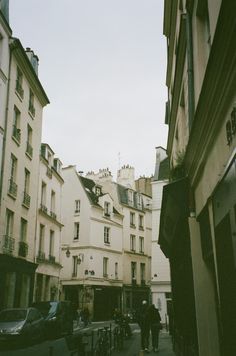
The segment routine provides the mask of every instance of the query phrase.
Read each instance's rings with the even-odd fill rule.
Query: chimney
[[[34,70],[37,75],[38,75],[38,70],[39,60],[37,56],[38,55],[35,55],[33,50],[31,48],[27,47],[26,50],[25,50],[28,57]]]
[[[117,183],[132,189],[135,190],[135,173],[134,168],[129,165],[125,165],[120,169],[118,170],[117,175]]]
[[[8,23],[9,25],[9,0],[0,0],[0,9],[1,11]]]

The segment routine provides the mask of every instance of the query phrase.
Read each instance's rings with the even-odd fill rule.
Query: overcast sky
[[[166,147],[167,129],[164,120],[167,91],[165,85],[166,61],[166,42],[163,34],[163,0],[10,0],[10,23],[14,36],[20,39],[23,46],[32,48],[39,57],[39,78],[50,100],[50,104],[44,109],[42,141],[48,143],[64,165],[75,164],[77,169],[85,172],[109,167],[115,179],[118,165],[129,164],[135,167],[136,177],[143,175],[149,176],[154,173],[155,157],[155,146]]]

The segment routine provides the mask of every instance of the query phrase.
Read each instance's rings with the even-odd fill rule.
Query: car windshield
[[[44,317],[49,314],[52,314],[56,312],[58,303],[56,302],[40,302],[38,303],[34,303],[33,306],[34,307],[38,309],[42,314]]]
[[[3,322],[20,321],[24,320],[26,319],[27,311],[26,309],[13,309],[11,310],[5,310],[1,312],[0,313],[0,321]]]

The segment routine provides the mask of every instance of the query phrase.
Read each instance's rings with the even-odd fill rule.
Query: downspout
[[[9,105],[9,101],[10,83],[10,76],[12,57],[12,53],[15,49],[17,47],[11,47],[11,44],[10,46],[9,67],[8,70],[8,79],[6,101],[5,121],[4,126],[3,142],[2,157],[0,176],[0,206],[1,208],[2,196],[3,177],[4,172],[5,156],[6,144],[7,126]]]
[[[195,104],[194,85],[194,81],[193,60],[193,50],[192,29],[192,14],[187,9],[186,18],[186,22],[187,50],[187,65],[188,87],[188,114],[189,134],[191,131],[191,129],[194,118]]]

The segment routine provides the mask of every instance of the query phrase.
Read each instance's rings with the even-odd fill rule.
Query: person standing
[[[150,306],[148,311],[149,315],[150,325],[151,331],[152,343],[153,351],[156,352],[158,351],[159,341],[159,334],[161,327],[161,319],[159,311],[155,306],[154,304]]]
[[[149,348],[148,350],[149,345],[150,325],[150,319],[149,308],[146,300],[143,300],[142,303],[141,307],[138,314],[138,323],[140,327],[141,331],[141,347],[143,351],[149,352]]]

